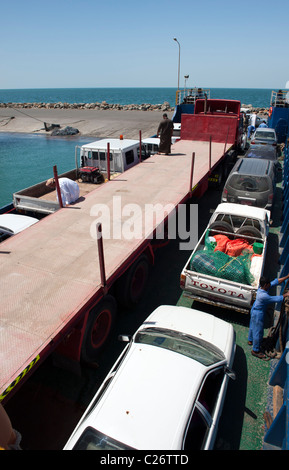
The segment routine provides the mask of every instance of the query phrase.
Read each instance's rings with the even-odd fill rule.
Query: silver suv
[[[251,139],[250,144],[250,148],[253,149],[257,146],[259,145],[268,146],[274,149],[277,156],[277,138],[275,130],[272,128],[258,128],[254,133]]]
[[[256,158],[240,158],[237,162],[228,177],[224,187],[221,200],[222,202],[237,203],[259,207],[271,210],[272,206],[275,186],[275,165],[273,161]]]

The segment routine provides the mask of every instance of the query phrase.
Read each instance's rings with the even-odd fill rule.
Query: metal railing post
[[[212,161],[212,136],[210,136],[209,143],[209,173],[211,173]]]
[[[97,223],[96,227],[97,235],[97,239],[99,258],[100,272],[101,280],[101,284],[104,290],[106,290],[106,281],[105,266],[104,257],[103,242],[102,231],[102,227],[101,223]]]
[[[108,141],[107,146],[107,179],[110,180],[110,144]]]
[[[54,177],[56,188],[58,199],[59,204],[62,209],[63,207],[63,203],[62,199],[61,192],[59,184],[57,169],[57,168],[56,164],[53,168]]]
[[[194,167],[195,159],[195,152],[193,152],[192,155],[191,167],[190,182],[190,187],[189,191],[191,195],[193,191],[192,192],[193,180]]]
[[[142,152],[142,134],[140,129],[139,134],[139,146],[140,144],[139,153],[139,162],[143,161],[142,160],[141,156]]]

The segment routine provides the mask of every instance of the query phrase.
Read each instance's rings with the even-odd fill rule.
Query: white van
[[[80,167],[97,167],[101,173],[107,173],[107,153],[108,145],[109,143],[110,159],[110,169],[111,173],[122,173],[140,162],[139,151],[140,144],[139,140],[127,139],[103,139],[80,146]],[[148,138],[142,139],[142,153],[141,160],[145,160],[150,156],[158,153],[160,140],[157,136]],[[172,144],[178,139],[176,137],[172,137]]]
[[[110,161],[110,171],[113,173],[122,173],[135,165],[139,162],[139,141],[130,139],[101,139],[81,146],[80,151],[81,167],[97,167],[101,173],[107,173],[107,153],[108,145],[109,143]]]

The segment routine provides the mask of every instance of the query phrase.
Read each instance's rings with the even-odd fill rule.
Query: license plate
[[[241,204],[246,205],[247,205],[251,206],[252,204],[252,202],[250,201],[241,200]]]

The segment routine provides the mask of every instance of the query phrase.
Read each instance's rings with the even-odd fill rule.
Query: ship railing
[[[288,89],[286,90],[272,91],[271,96],[270,106],[275,107],[288,107],[289,105],[289,91]]]
[[[195,87],[193,88],[189,88],[181,90],[177,90],[176,95],[176,105],[179,105],[184,103],[187,104],[195,104],[196,100],[199,99],[204,99],[206,95],[208,100],[210,97],[210,89],[206,89],[198,87],[199,88]]]
[[[289,450],[289,324],[288,320],[289,316],[289,306],[286,299],[282,304],[280,311],[280,329],[278,349],[281,356],[274,369],[268,384],[277,390],[281,391],[283,402],[275,412],[275,416],[272,417],[272,422],[264,437],[264,443],[267,449]],[[281,267],[280,277],[286,276],[289,272],[289,178],[289,149],[287,143],[284,149],[283,184],[283,217],[280,236],[280,254],[279,263]],[[289,283],[288,281],[283,284],[280,294],[289,289]]]

